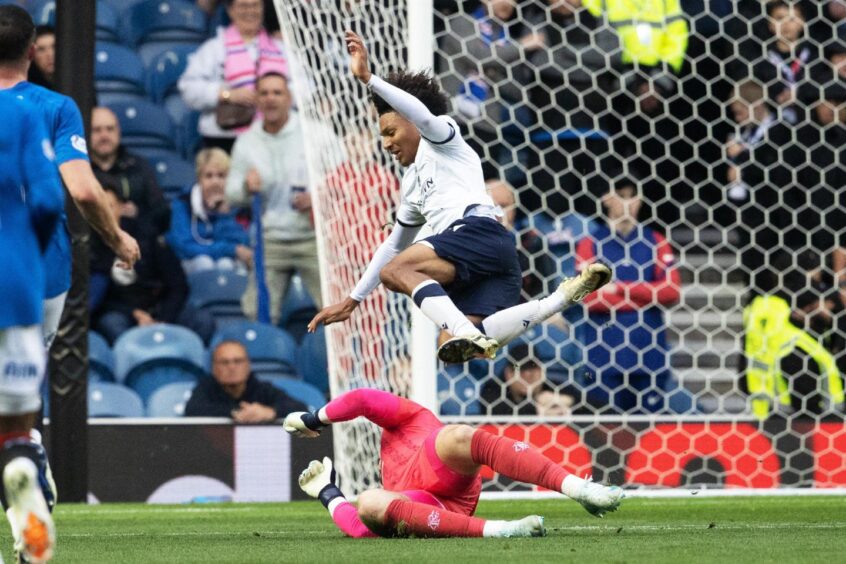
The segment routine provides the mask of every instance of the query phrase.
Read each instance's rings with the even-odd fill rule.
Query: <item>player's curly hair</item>
[[[422,102],[432,114],[437,116],[446,114],[448,110],[448,99],[446,95],[441,89],[436,79],[423,72],[409,72],[403,70],[389,73],[385,78],[387,82],[414,96]],[[382,115],[389,112],[396,111],[383,99],[371,91],[370,98],[376,108],[378,115]]]

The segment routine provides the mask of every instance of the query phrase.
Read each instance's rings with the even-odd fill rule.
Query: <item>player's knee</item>
[[[363,523],[370,525],[379,525],[384,524],[387,507],[390,501],[381,490],[366,490],[359,495],[357,503],[357,508],[359,517]]]
[[[460,424],[458,425],[449,425],[441,432],[446,434],[446,438],[452,450],[457,450],[462,452],[470,450],[473,436],[477,429],[467,425]]]
[[[380,280],[387,289],[391,291],[402,291],[402,276],[404,269],[403,264],[395,260],[391,260],[388,264],[384,266],[380,272]]]

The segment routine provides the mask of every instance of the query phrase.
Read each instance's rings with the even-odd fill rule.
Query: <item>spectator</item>
[[[124,201],[123,212],[127,217],[141,217],[161,235],[168,230],[170,222],[170,207],[159,186],[154,171],[144,159],[127,150],[121,143],[121,134],[119,122],[116,115],[107,107],[97,107],[92,110],[90,156],[92,167],[99,181],[103,184],[112,186],[119,190],[120,199]]]
[[[641,201],[634,181],[621,181],[602,198],[608,224],[597,227],[594,235],[581,240],[577,249],[578,264],[587,264],[599,258],[611,265],[616,280],[585,299],[589,319],[585,327],[587,362],[596,380],[586,384],[588,399],[600,409],[628,413],[646,413],[666,411],[688,411],[691,406],[683,391],[675,389],[677,385],[671,375],[664,314],[665,308],[677,302],[680,296],[680,276],[674,265],[676,259],[665,237],[637,221]]]
[[[502,372],[502,380],[488,379],[481,392],[483,403],[487,408],[487,415],[535,415],[543,417],[565,416],[571,414],[579,395],[577,391],[569,388],[558,388],[545,378],[544,369],[529,352],[529,347],[523,343],[508,348],[508,354],[511,361],[506,364]]]
[[[768,107],[764,90],[760,84],[750,80],[735,87],[730,108],[739,129],[726,142],[728,199],[740,208],[738,227],[740,261],[746,274],[760,272],[761,267],[771,262],[767,254],[780,247],[797,249],[814,247],[814,238],[824,234],[814,227],[821,225],[809,200],[815,193],[798,185],[794,171],[799,170],[807,158],[807,152],[798,144],[794,129],[778,120]],[[761,291],[758,282],[752,276],[748,281],[753,291]]]
[[[144,326],[161,322],[182,325],[196,332],[205,342],[209,341],[215,329],[215,321],[208,312],[194,309],[187,304],[188,288],[179,260],[161,236],[138,216],[130,214],[134,207],[126,200],[122,199],[114,185],[106,184],[104,187],[113,212],[121,227],[137,240],[141,251],[141,258],[135,265],[134,270],[127,271],[114,266],[115,258],[98,237],[91,238],[91,298],[92,326],[112,344],[124,332],[134,326]]]
[[[56,43],[54,27],[47,25],[41,25],[36,27],[36,34],[32,64],[29,69],[28,77],[27,81],[55,91],[55,45]]]
[[[527,300],[535,299],[545,296],[557,286],[555,261],[544,247],[544,243],[540,234],[532,229],[525,230],[521,233],[516,230],[515,223],[517,212],[517,206],[513,189],[505,180],[487,180],[486,185],[494,203],[502,208],[504,214],[502,219],[503,225],[513,233],[515,238],[519,239],[517,247],[519,260],[521,269],[524,274],[522,285],[522,299]]]
[[[299,273],[306,287],[319,308],[321,300],[316,238],[311,216],[311,195],[307,190],[308,182],[304,149],[305,141],[300,116],[292,109],[291,98],[286,77],[278,74],[269,74],[261,77],[257,83],[258,107],[263,117],[255,122],[236,142],[233,149],[232,165],[226,185],[226,194],[231,203],[238,205],[246,204],[253,195],[261,194],[264,200],[263,227],[265,269],[270,297],[271,317],[274,324],[278,321],[282,301],[292,274]],[[257,310],[255,277],[251,276],[243,301],[243,308],[249,317],[255,318]]]
[[[237,423],[270,423],[294,411],[307,411],[306,405],[290,398],[286,394],[269,383],[260,381],[251,371],[250,362],[245,347],[239,341],[224,341],[216,346],[212,354],[212,378],[203,379],[198,383],[185,407],[185,417],[230,417]]]
[[[237,268],[241,270],[252,267],[253,254],[249,246],[249,235],[237,221],[226,200],[225,187],[230,161],[229,157],[221,148],[201,149],[195,160],[198,181],[189,192],[172,202],[172,215],[171,228],[167,240],[173,250],[182,261],[183,268],[187,274],[203,270],[218,269],[232,270]]]
[[[516,0],[484,0],[474,12],[454,14],[445,20],[445,32],[440,37],[440,51],[444,57],[439,64],[444,89],[452,95],[456,111],[471,128],[471,139],[481,154],[488,155],[493,162],[484,162],[486,177],[498,176],[498,164],[511,155],[497,144],[502,141],[499,133],[504,126],[528,125],[532,118],[525,104],[523,85],[531,79],[531,72],[527,66],[529,55],[546,47],[546,38],[539,30],[541,21],[537,14],[518,8]]]
[[[745,361],[745,387],[749,394],[753,414],[762,420],[774,412],[791,413],[816,419],[819,415],[842,411],[844,406],[843,382],[832,349],[842,350],[843,306],[830,284],[832,277],[821,268],[819,253],[807,252],[796,256],[786,253],[779,254],[761,277],[762,294],[754,298],[744,310]],[[827,339],[820,340],[822,333],[829,334]]]
[[[257,78],[269,72],[287,75],[288,65],[282,43],[269,35],[262,25],[264,8],[263,0],[225,0],[226,11],[233,23],[227,27],[218,29],[215,37],[207,40],[189,60],[188,66],[179,81],[178,86],[184,100],[191,109],[202,112],[198,128],[205,147],[218,146],[229,153],[237,135],[244,131],[256,117],[255,111],[257,104],[255,86]]]

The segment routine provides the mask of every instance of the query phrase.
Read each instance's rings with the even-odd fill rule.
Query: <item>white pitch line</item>
[[[131,515],[136,514],[163,513],[167,514],[182,513],[210,513],[233,512],[245,512],[256,511],[258,508],[231,505],[224,507],[166,507],[156,508],[148,506],[141,508],[108,508],[102,505],[96,505],[89,508],[62,508],[60,505],[60,515],[115,515],[124,514]]]

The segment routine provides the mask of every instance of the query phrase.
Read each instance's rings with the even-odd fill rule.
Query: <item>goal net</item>
[[[437,411],[447,421],[467,421],[533,444],[573,472],[632,487],[846,487],[846,434],[842,421],[846,277],[844,171],[846,53],[843,48],[843,2],[682,2],[630,2],[610,0],[502,0],[486,2],[435,1],[433,34],[434,70],[452,100],[451,111],[481,158],[494,196],[504,207],[520,251],[524,272],[524,300],[544,295],[577,270],[580,261],[603,260],[615,268],[614,284],[510,344],[495,363],[476,361],[460,367],[437,366]],[[306,141],[320,247],[325,304],[346,298],[385,232],[398,198],[398,170],[378,146],[378,129],[363,87],[351,78],[342,38],[345,28],[363,35],[378,74],[407,66],[409,26],[406,2],[367,0],[281,0],[276,2],[285,40],[295,65],[293,85],[299,110],[315,126]],[[327,328],[332,395],[366,384],[407,395],[411,385],[411,304],[379,288],[346,323]],[[378,483],[378,431],[357,422],[336,429],[336,456],[344,490],[353,494]],[[488,491],[522,491],[526,486],[486,473]]]

